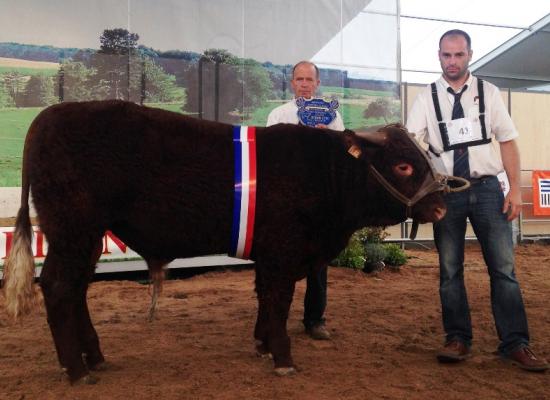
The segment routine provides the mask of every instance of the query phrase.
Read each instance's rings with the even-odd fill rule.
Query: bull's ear
[[[348,153],[354,157],[357,158],[361,157],[362,151],[357,145],[353,145],[348,149]]]
[[[344,132],[344,140],[349,154],[356,158],[360,158],[362,152],[359,139],[354,131],[347,129]]]

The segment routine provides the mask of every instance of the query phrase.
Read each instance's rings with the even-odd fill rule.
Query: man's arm
[[[499,142],[500,146],[501,155],[504,167],[509,181],[510,189],[504,201],[502,212],[504,213],[508,213],[508,220],[511,221],[518,217],[522,207],[520,173],[520,156],[518,147],[515,139],[503,142]]]
[[[414,136],[416,140],[420,143],[424,142],[427,131],[427,115],[428,111],[423,102],[420,94],[418,94],[408,114],[406,125],[407,130]]]
[[[267,127],[277,124],[279,121],[277,120],[276,111],[275,113],[273,109],[268,116],[266,124],[266,128]]]

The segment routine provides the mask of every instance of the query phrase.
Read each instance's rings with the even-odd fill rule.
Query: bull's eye
[[[393,167],[394,173],[399,176],[406,177],[411,176],[413,173],[413,168],[411,164],[403,162],[403,163],[398,164]]]

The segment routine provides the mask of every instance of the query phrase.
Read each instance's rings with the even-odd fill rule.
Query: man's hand
[[[318,124],[314,126],[316,127],[314,128],[327,129],[328,129],[328,126],[324,124]]]
[[[500,148],[503,164],[509,181],[510,189],[504,201],[502,212],[504,213],[508,213],[508,220],[511,221],[518,217],[518,216],[521,211],[522,201],[521,197],[520,168],[520,161],[519,150],[515,140],[511,140],[504,142],[500,142]]]
[[[503,207],[502,212],[505,213],[509,213],[507,218],[509,222],[517,218],[521,212],[522,206],[521,192],[518,190],[510,190],[505,198]]]

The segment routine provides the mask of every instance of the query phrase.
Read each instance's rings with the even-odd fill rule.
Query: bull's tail
[[[23,164],[21,206],[17,215],[11,250],[5,262],[3,273],[3,287],[5,298],[5,305],[8,315],[16,319],[21,315],[27,314],[33,307],[36,295],[33,286],[35,274],[35,268],[33,255],[31,246],[33,234],[29,213],[29,195],[30,187],[27,176],[24,157]]]

